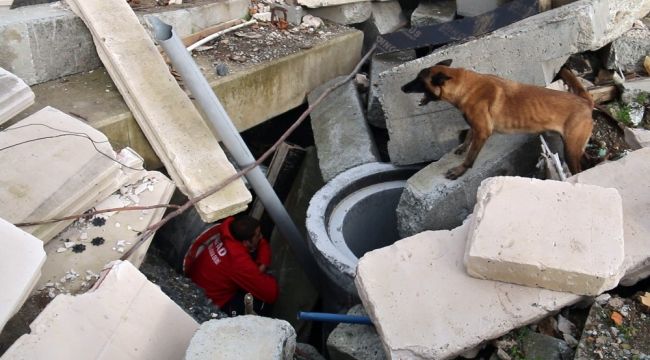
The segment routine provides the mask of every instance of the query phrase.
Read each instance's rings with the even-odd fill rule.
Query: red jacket
[[[240,289],[251,293],[255,298],[268,303],[274,303],[278,295],[278,288],[276,280],[271,276],[259,271],[259,265],[263,264],[268,267],[271,262],[271,252],[270,247],[266,239],[261,239],[258,245],[256,260],[252,258],[246,247],[232,236],[229,227],[234,218],[230,216],[222,223],[205,232],[209,234],[205,239],[201,239],[202,235],[197,239],[197,243],[209,240],[214,240],[194,259],[197,248],[200,244],[193,244],[186,260],[186,271],[192,280],[205,291],[207,296],[219,307],[223,307],[236,293]]]

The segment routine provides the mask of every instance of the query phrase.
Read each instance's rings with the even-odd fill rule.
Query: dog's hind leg
[[[564,132],[565,155],[569,168],[574,175],[581,171],[580,161],[590,137],[592,133],[593,123],[591,117],[582,117],[578,119],[574,118],[567,125]]]

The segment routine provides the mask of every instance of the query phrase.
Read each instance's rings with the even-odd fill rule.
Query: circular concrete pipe
[[[306,226],[311,241],[310,248],[319,266],[331,280],[352,296],[357,297],[354,281],[358,259],[369,251],[390,245],[398,239],[396,209],[407,179],[420,169],[416,167],[399,167],[384,163],[369,163],[350,169],[338,175],[317,192],[311,200],[307,212]]]

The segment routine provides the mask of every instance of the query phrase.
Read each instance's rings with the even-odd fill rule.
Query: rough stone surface
[[[308,8],[318,8],[331,6],[335,6],[339,5],[359,2],[359,0],[297,0],[297,4],[301,5]],[[361,1],[367,1],[363,0]]]
[[[574,293],[580,295],[597,295],[616,286],[623,273],[622,267],[624,255],[623,226],[621,197],[615,189],[556,181],[532,179],[519,177],[493,177],[483,181],[477,192],[477,200],[470,225],[468,243],[465,259],[468,274],[474,277]]]
[[[499,6],[511,0],[483,0],[479,1],[471,0],[456,0],[456,3],[458,14],[465,17],[471,17],[476,16],[495,9]]]
[[[535,332],[528,332],[522,340],[522,350],[527,359],[561,360],[566,360],[573,359],[574,351],[567,343],[559,339]]]
[[[579,301],[581,297],[571,294],[492,281],[475,279],[467,275],[462,261],[469,227],[467,223],[450,231],[427,231],[399,241],[393,245],[367,253],[359,262],[356,284],[364,306],[376,327],[389,357],[395,359],[450,359],[485,342],[498,337],[516,328],[535,322],[564,307]]]
[[[629,29],[635,20],[642,17],[650,11],[650,0],[635,1],[627,0],[614,2],[601,0],[589,1],[583,0],[533,16],[479,38],[457,45],[452,45],[438,49],[428,56],[412,61],[381,74],[378,84],[378,92],[386,116],[390,139],[388,151],[392,162],[398,164],[407,164],[435,160],[447,152],[444,148],[449,149],[457,143],[458,133],[465,126],[460,112],[443,102],[418,107],[418,95],[401,93],[400,87],[414,78],[420,70],[446,59],[453,59],[453,66],[464,67],[483,73],[488,73],[529,84],[547,85],[560,67],[571,54],[600,48]],[[439,149],[432,149],[431,138],[436,138]],[[438,134],[441,129],[447,132],[445,136]]]
[[[369,19],[372,13],[372,7],[370,1],[362,1],[353,3],[310,9],[308,12],[313,15],[322,18],[341,24],[346,25],[354,24],[363,22]]]
[[[378,334],[373,326],[357,324],[347,324],[341,323],[330,334],[327,340],[327,346],[329,355],[331,360],[382,360],[387,358]],[[368,316],[362,305],[356,305],[347,312],[348,315]]]
[[[411,26],[423,26],[443,23],[451,21],[455,18],[456,12],[456,2],[453,0],[436,1],[428,0],[421,2],[411,15]]]
[[[0,246],[2,250],[0,254],[0,285],[3,294],[0,298],[0,331],[11,317],[19,310],[38,280],[41,274],[41,268],[46,259],[42,241],[1,218],[0,219]]]
[[[476,202],[476,192],[481,182],[488,177],[500,175],[527,175],[533,172],[539,153],[539,142],[536,137],[525,135],[507,135],[495,134],[490,137],[475,161],[474,166],[457,180],[448,180],[444,175],[451,168],[461,163],[465,155],[457,155],[452,152],[421,170],[409,179],[402,195],[397,209],[398,229],[401,237],[407,237],[426,230],[448,230],[460,225],[471,212]]]
[[[624,262],[625,274],[619,283],[628,287],[650,275],[650,182],[643,180],[650,178],[650,148],[644,148],[633,152],[621,159],[614,162],[608,162],[582,172],[568,179],[568,182],[595,185],[617,189],[623,201],[623,220],[625,243],[625,258]]]
[[[363,106],[354,82],[349,81],[328,95],[311,113],[311,121],[321,172],[325,181],[329,181],[343,171],[362,164],[379,161],[380,157],[364,115]],[[327,88],[343,79],[343,77],[338,77],[324,84],[309,94],[308,99],[309,103],[313,103]]]
[[[78,296],[60,295],[53,299],[31,325],[31,333],[21,337],[3,354],[3,359],[171,359],[181,359],[198,325],[192,318],[162,292],[158,286],[148,281],[145,276],[126,260],[112,265],[97,283],[96,287],[87,293]]]
[[[616,39],[612,42],[607,55],[606,66],[610,69],[621,69],[626,72],[637,72],[646,73],[643,64],[646,55],[650,54],[650,29],[644,27],[640,28],[635,28],[631,29]]]
[[[309,344],[305,343],[296,343],[296,346],[294,356],[294,360],[326,360],[318,351],[315,347]]]
[[[359,25],[359,27],[364,33],[364,39],[363,41],[364,49],[369,49],[375,41],[378,35],[386,34],[397,30],[406,25],[407,20],[403,13],[399,2],[394,0],[388,0],[390,1],[373,2],[371,3],[372,9],[372,14],[368,20]]]
[[[408,61],[416,59],[416,55],[414,50],[408,50],[406,51],[402,51],[376,55],[372,57],[370,69],[370,83],[368,99],[367,120],[371,125],[382,128],[386,128],[386,118],[378,96],[378,87],[379,75],[385,71],[391,69]]]
[[[90,33],[80,18],[59,4],[55,3],[30,6],[11,10],[0,8],[0,66],[13,72],[22,78],[30,85],[44,82],[64,76],[94,69],[102,65],[96,51]],[[179,36],[185,36],[214,24],[241,17],[247,13],[248,2],[243,0],[230,0],[221,2],[200,5],[192,8],[167,11],[154,14],[171,23]],[[145,23],[147,18],[154,15],[139,16],[141,22]]]
[[[296,342],[296,335],[294,330],[286,321],[251,315],[244,315],[235,317],[208,321],[202,324],[191,340],[185,355],[185,360],[230,359],[236,360],[243,359],[254,359],[262,357],[266,359],[281,360],[289,360],[293,358]]]
[[[625,140],[628,145],[630,145],[631,149],[636,150],[645,147],[650,147],[650,130],[639,128],[633,128],[625,127],[624,132],[625,136]]]
[[[30,87],[26,85],[24,81],[18,77],[0,67],[0,126],[7,121],[34,103],[34,94]]]

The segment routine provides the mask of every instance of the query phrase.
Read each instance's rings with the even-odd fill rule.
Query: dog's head
[[[402,86],[401,90],[405,93],[423,93],[424,95],[419,104],[421,107],[432,101],[437,101],[441,99],[441,96],[445,83],[452,78],[448,70],[453,60],[449,59],[440,62],[431,67],[421,70],[415,79]]]

